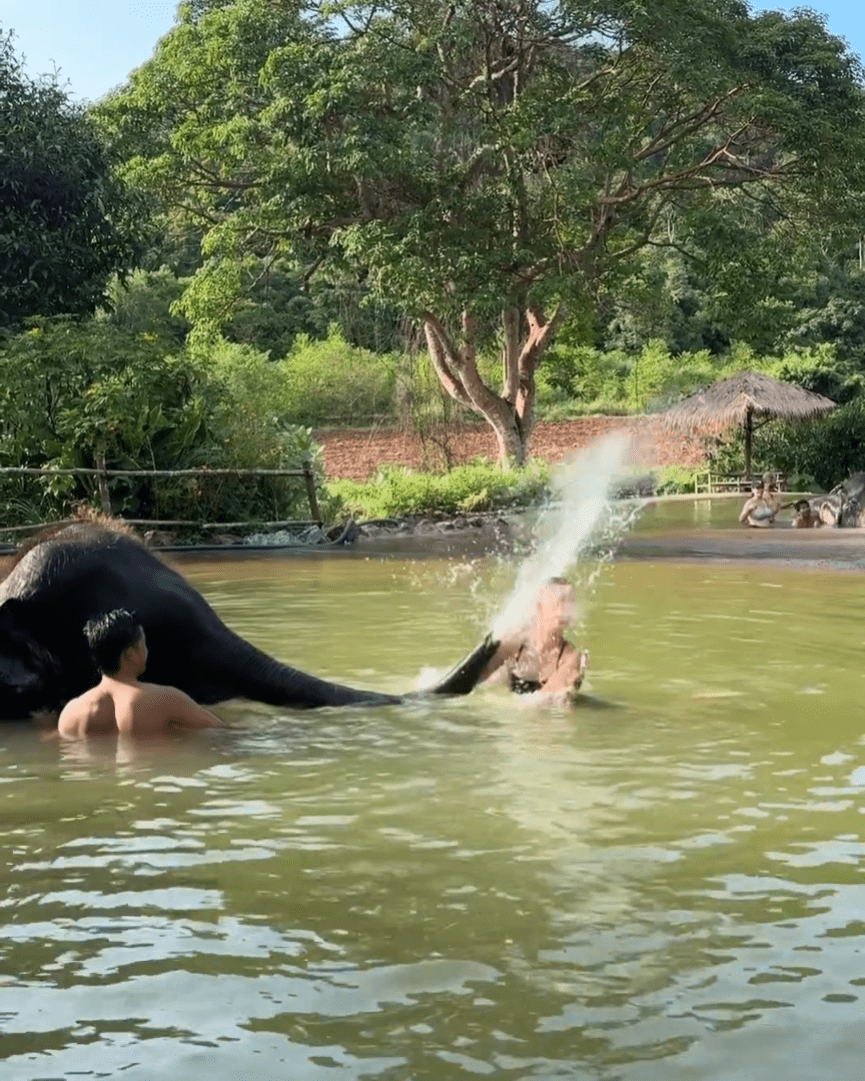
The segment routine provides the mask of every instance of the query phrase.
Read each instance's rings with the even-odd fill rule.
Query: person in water
[[[146,668],[148,653],[144,631],[133,615],[125,609],[116,609],[91,620],[85,625],[84,633],[102,679],[97,685],[68,703],[61,712],[58,723],[58,735],[68,739],[79,739],[88,736],[114,733],[135,737],[164,734],[173,728],[195,729],[224,727],[222,721],[177,688],[139,681]]]
[[[782,508],[781,499],[776,490],[771,474],[766,474],[761,482],[757,483],[753,488],[751,497],[746,501],[739,516],[739,521],[744,523],[753,528],[770,528],[778,512]]]
[[[588,651],[575,649],[564,637],[564,631],[573,623],[576,613],[576,596],[573,587],[565,578],[555,577],[548,581],[540,594],[530,623],[503,635],[496,651],[487,665],[481,678],[493,682],[506,682],[511,691],[520,694],[539,693],[563,702],[572,703],[583,681],[588,663]]]
[[[818,528],[822,526],[823,522],[818,512],[812,508],[810,502],[805,499],[800,499],[794,505],[794,513],[792,521],[793,528]]]

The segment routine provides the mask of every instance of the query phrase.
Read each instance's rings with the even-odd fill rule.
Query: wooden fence
[[[190,469],[168,470],[108,469],[102,461],[94,468],[78,467],[62,468],[18,467],[0,467],[0,475],[43,476],[96,476],[102,512],[113,515],[109,482],[112,477],[163,477],[167,478],[188,477],[296,477],[304,479],[310,510],[310,519],[255,523],[262,526],[275,527],[322,525],[313,472],[310,463],[304,462],[302,469]],[[170,519],[126,519],[128,524],[155,527],[171,527],[188,526],[208,530],[240,528],[253,524],[249,522],[212,522]],[[60,523],[40,523],[23,526],[0,526],[0,533],[19,533]]]
[[[723,474],[708,471],[695,474],[694,487],[695,494],[750,493],[754,485],[758,480],[762,480],[763,474],[749,474],[742,472]],[[786,474],[774,471],[771,475],[774,483],[779,491],[785,490],[786,480]]]

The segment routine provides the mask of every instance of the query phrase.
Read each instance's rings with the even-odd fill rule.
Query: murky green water
[[[89,1077],[205,1079],[431,1078],[744,1079],[762,1081],[860,1077],[865,969],[865,894],[862,856],[865,801],[865,600],[859,576],[758,566],[633,562],[608,568],[597,582],[582,634],[592,653],[591,695],[615,707],[544,712],[495,690],[457,702],[288,716],[262,706],[221,707],[234,731],[187,738],[158,751],[102,745],[71,753],[14,728],[0,729],[0,858],[3,864],[0,974],[0,1076],[6,1081]],[[324,675],[388,690],[409,687],[425,665],[446,667],[472,644],[510,577],[496,560],[356,557],[277,557],[186,564],[184,568],[234,628],[285,659]]]

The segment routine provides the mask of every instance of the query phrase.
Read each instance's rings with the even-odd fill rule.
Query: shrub
[[[718,378],[719,365],[707,350],[673,355],[662,341],[654,340],[645,344],[639,353],[629,354],[623,351],[601,351],[589,346],[555,346],[539,370],[537,380],[539,413],[546,420],[604,412],[613,413],[639,412],[666,407],[701,386]]]
[[[208,408],[191,363],[153,335],[134,334],[96,321],[81,325],[68,319],[38,321],[30,330],[7,341],[0,351],[0,411],[4,421],[0,437],[0,461],[11,466],[91,467],[104,455],[107,466],[117,468],[166,468],[187,457],[192,446],[204,438],[203,421]],[[94,479],[70,476],[15,480],[3,487],[3,496],[10,508],[15,498],[40,507],[42,514],[57,514],[73,499],[96,500]],[[132,478],[118,483],[121,510],[136,509],[126,501],[132,490],[144,490],[149,483]]]
[[[655,490],[658,495],[681,494],[691,494],[695,492],[695,478],[697,474],[706,471],[701,467],[695,469],[677,465],[670,465],[662,468],[657,475],[655,483]]]
[[[628,381],[628,402],[632,409],[638,412],[663,409],[718,378],[718,367],[708,350],[692,353],[682,353],[674,356],[662,340],[652,340],[646,344],[638,355],[633,358],[631,375]]]
[[[172,307],[182,294],[185,284],[184,280],[175,276],[169,268],[163,266],[155,271],[136,270],[122,282],[116,278],[109,284],[108,306],[96,317],[104,320],[118,328],[139,334],[151,334],[170,338],[176,346],[183,346],[191,326],[184,318],[173,314]]]
[[[854,472],[865,470],[865,398],[859,397],[818,420],[796,424],[771,424],[761,433],[760,450],[760,461],[796,477],[796,487],[803,491],[802,485],[812,477],[820,490],[828,490]]]
[[[548,492],[549,470],[545,462],[538,461],[523,469],[503,470],[489,461],[475,461],[443,474],[417,473],[401,467],[387,467],[365,483],[346,480],[331,481],[328,485],[328,492],[340,498],[348,510],[365,519],[383,518],[432,513],[458,514],[529,506],[541,501]]]
[[[286,412],[295,422],[316,427],[335,425],[361,426],[384,414],[393,414],[395,410],[396,357],[378,354],[347,344],[336,327],[331,327],[327,339],[315,341],[306,335],[299,335],[290,353],[283,362],[287,385]]]
[[[537,375],[538,406],[542,412],[549,406],[567,402],[590,403],[604,401],[627,406],[627,380],[631,367],[630,357],[622,351],[603,352],[590,346],[560,344],[556,343],[546,354]]]

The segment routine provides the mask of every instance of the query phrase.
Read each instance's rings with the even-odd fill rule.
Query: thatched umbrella
[[[751,477],[751,448],[753,431],[774,418],[788,421],[811,419],[834,408],[836,403],[826,397],[780,381],[761,373],[743,371],[687,398],[661,415],[664,426],[681,431],[692,431],[697,428],[703,433],[717,434],[735,425],[742,425],[745,435],[745,465],[747,477]],[[753,424],[756,417],[761,423]]]

